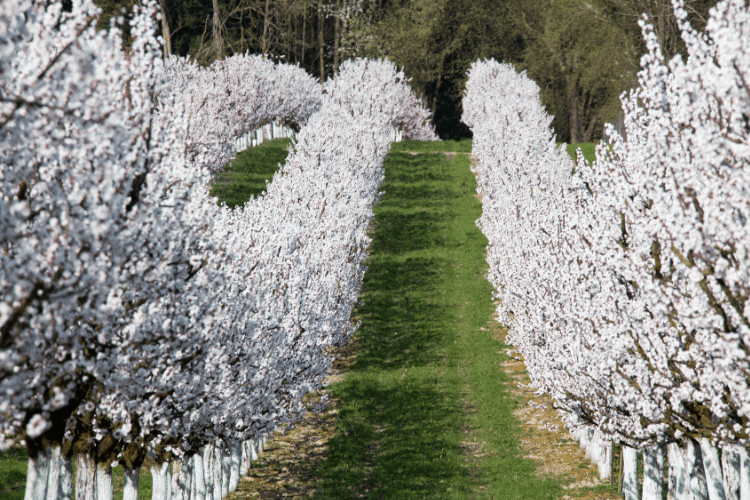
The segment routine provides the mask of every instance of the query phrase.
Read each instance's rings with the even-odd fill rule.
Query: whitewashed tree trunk
[[[235,492],[238,488],[240,477],[240,471],[242,463],[242,454],[243,446],[241,441],[237,441],[231,444],[230,453],[230,466],[228,488],[230,492]]]
[[[112,473],[111,464],[108,462],[96,463],[96,500],[113,500]]]
[[[124,477],[123,496],[123,500],[138,500],[139,485],[140,477],[140,468],[131,469],[127,467],[124,467]]]
[[[249,472],[250,466],[250,460],[249,445],[250,441],[247,440],[242,442],[242,450],[240,470],[240,477],[245,476]]]
[[[689,500],[688,489],[688,475],[686,469],[684,454],[682,450],[677,443],[669,443],[667,447],[668,475],[668,500]]]
[[[746,449],[738,446],[735,450],[739,456],[740,466],[740,500],[750,500],[750,455]]]
[[[723,477],[724,492],[727,500],[740,500],[740,455],[738,452],[738,447],[734,445],[725,445],[722,450],[721,461],[721,466]]]
[[[49,469],[49,450],[42,450],[34,458],[30,456],[28,460],[26,485],[24,499],[27,500],[45,500]]]
[[[664,461],[664,451],[662,447],[658,446],[650,446],[643,449],[644,478],[643,481],[643,500],[662,500]]]
[[[75,491],[77,500],[90,500],[95,498],[96,488],[96,466],[92,456],[84,454],[78,454],[76,458]]]
[[[193,481],[193,490],[194,492],[191,497],[191,500],[206,500],[206,481],[205,483],[204,457],[205,447],[203,452],[200,451],[195,454],[193,458],[194,462]]]
[[[46,498],[49,500],[57,500],[60,495],[60,480],[62,461],[61,446],[54,446],[48,450],[49,459],[47,483],[46,488]]]
[[[721,469],[721,465],[719,457],[718,448],[712,444],[708,438],[704,437],[700,439],[700,444],[707,487],[710,500],[726,500],[726,497],[723,486],[723,478]]]
[[[593,431],[589,431],[588,436],[586,447],[586,452],[585,456],[592,462],[597,463],[597,458],[598,442],[599,436],[597,432],[592,430]]]
[[[166,500],[172,500],[172,484],[171,463],[169,463],[167,468],[166,475]]]
[[[232,462],[231,445],[228,446],[227,443],[222,443],[221,475],[222,479],[222,488],[221,490],[222,494],[222,498],[226,497],[229,493],[229,483],[230,479]]]
[[[72,500],[73,487],[72,466],[71,459],[68,457],[62,457],[61,460],[60,479],[59,500]]]
[[[189,500],[191,472],[191,464],[192,460],[185,456],[184,459],[173,463],[172,477],[171,482],[171,495],[170,500]]]
[[[259,457],[259,456],[256,443],[254,440],[251,440],[249,445],[250,453],[250,464],[252,467],[252,461],[257,461]]]
[[[689,478],[689,491],[691,500],[708,500],[708,492],[706,482],[700,445],[689,437],[686,441],[685,454],[685,461],[687,474]]]
[[[210,443],[204,447],[203,461],[205,492],[205,500],[213,500],[214,476],[213,470],[214,464],[214,445]]]
[[[590,443],[593,437],[593,432],[590,428],[585,428],[580,431],[580,435],[579,439],[580,443],[580,447],[586,451],[586,457],[589,458]]]
[[[611,441],[602,440],[600,450],[600,461],[598,464],[600,478],[603,480],[607,480],[611,478],[612,470],[612,457],[613,445]]]
[[[623,446],[622,450],[623,470],[622,492],[626,500],[639,500],[640,497],[638,483],[638,450],[629,447]]]
[[[150,469],[152,476],[152,500],[169,500],[168,495],[168,489],[169,475],[168,473],[169,465],[168,461],[161,464],[155,464],[150,467]]]
[[[746,448],[739,447],[736,449],[739,456],[740,466],[740,500],[750,500],[750,454]]]
[[[218,442],[214,444],[214,451],[212,461],[212,470],[213,476],[212,480],[213,492],[213,500],[221,500],[223,495],[222,494],[222,448],[221,444]]]

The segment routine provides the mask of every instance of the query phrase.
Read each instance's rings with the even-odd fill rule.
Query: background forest
[[[619,115],[621,92],[635,86],[640,57],[645,51],[638,22],[642,13],[648,14],[667,58],[685,51],[668,0],[160,0],[164,15],[163,30],[167,52],[192,56],[203,64],[228,55],[245,52],[266,54],[273,58],[299,64],[312,75],[324,79],[336,73],[341,62],[354,56],[387,57],[405,69],[415,91],[422,96],[433,112],[437,132],[444,139],[458,139],[472,135],[460,121],[460,101],[469,64],[479,58],[493,58],[516,65],[540,85],[543,103],[554,118],[553,125],[559,141],[575,143],[600,140],[604,124]],[[703,30],[708,11],[718,0],[685,0],[694,27]],[[138,0],[97,0],[103,11],[102,28],[108,26],[109,19]]]

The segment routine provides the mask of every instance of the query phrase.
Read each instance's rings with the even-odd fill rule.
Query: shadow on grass
[[[329,441],[329,457],[322,467],[322,489],[315,498],[356,498],[389,499],[449,498],[460,491],[467,491],[471,478],[459,444],[464,411],[453,382],[446,379],[444,345],[451,341],[450,320],[440,300],[447,261],[441,254],[448,200],[451,195],[448,164],[443,155],[425,155],[391,154],[386,160],[385,196],[375,209],[377,230],[374,235],[364,283],[364,303],[357,311],[363,322],[357,335],[358,354],[345,379],[331,387],[331,395],[343,401],[339,416],[339,434]]]
[[[26,449],[11,448],[4,451],[0,451],[0,498],[7,500],[20,500],[24,499],[28,453]]]
[[[270,182],[279,165],[284,163],[288,154],[287,147],[291,141],[287,139],[276,139],[238,153],[225,170],[217,174],[210,191],[211,195],[226,203],[231,208],[244,204],[253,196],[257,196],[266,191],[266,181]]]
[[[406,499],[450,497],[451,492],[465,490],[469,481],[468,469],[464,466],[460,448],[456,444],[457,421],[462,413],[457,401],[435,387],[428,387],[423,373],[410,374],[407,369],[397,376],[347,378],[336,391],[336,396],[345,396],[349,404],[339,413],[340,425],[339,436],[329,441],[329,458],[324,467],[324,488],[317,498],[336,499],[362,498],[385,499]]]
[[[385,160],[385,196],[375,208],[375,230],[363,291],[363,304],[356,311],[362,322],[355,339],[357,354],[344,379],[330,386],[330,395],[339,400],[338,433],[328,441],[328,457],[319,469],[321,489],[314,498],[386,500],[483,498],[550,499],[560,495],[561,489],[554,481],[536,478],[532,461],[523,458],[518,446],[519,429],[512,413],[518,404],[503,386],[508,377],[500,370],[502,344],[493,338],[486,327],[492,320],[492,288],[484,278],[486,267],[483,256],[488,242],[474,224],[482,209],[474,194],[477,185],[470,171],[468,157],[432,153],[461,144],[399,143],[401,150],[428,151],[419,155],[392,152]]]

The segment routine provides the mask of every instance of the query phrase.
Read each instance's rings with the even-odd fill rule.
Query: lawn
[[[406,499],[503,498],[544,499],[557,498],[562,490],[556,482],[536,477],[532,462],[522,457],[517,440],[519,430],[511,411],[518,405],[502,386],[506,378],[498,364],[506,358],[503,344],[491,336],[493,306],[491,286],[484,277],[486,240],[474,223],[481,213],[467,154],[446,155],[435,151],[470,152],[470,141],[425,143],[406,141],[395,144],[386,160],[385,196],[375,208],[375,229],[364,287],[363,304],[356,312],[363,322],[355,338],[358,354],[344,379],[330,386],[331,395],[342,401],[337,436],[329,441],[330,455],[320,470],[321,490],[315,499]]]

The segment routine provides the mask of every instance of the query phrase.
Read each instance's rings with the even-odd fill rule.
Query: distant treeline
[[[648,15],[667,58],[685,52],[673,14],[671,0],[160,0],[164,15],[163,30],[168,52],[192,56],[204,65],[219,57],[244,52],[261,53],[300,65],[314,76],[325,78],[337,72],[341,61],[357,56],[377,57],[386,56],[403,67],[415,90],[434,111],[437,131],[444,138],[460,138],[471,134],[460,120],[460,100],[469,64],[482,56],[515,64],[539,84],[544,105],[554,117],[553,126],[561,142],[588,142],[600,139],[604,124],[619,113],[619,94],[637,84],[636,75],[645,47],[638,22],[644,12]],[[684,0],[693,26],[702,31],[708,11],[718,0]],[[107,27],[112,17],[120,15],[122,7],[130,7],[139,0],[96,0],[104,12],[100,26]]]

